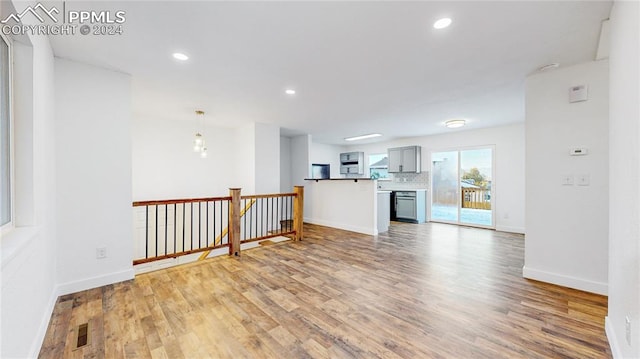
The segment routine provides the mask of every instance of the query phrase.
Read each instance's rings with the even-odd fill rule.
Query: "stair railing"
[[[202,253],[198,259],[202,260],[208,257],[214,249],[229,247],[229,255],[241,256],[241,244],[285,235],[297,241],[303,238],[303,203],[304,187],[297,185],[292,193],[253,195],[242,196],[240,188],[231,188],[229,196],[204,198],[145,201],[134,202],[134,265],[197,253]]]

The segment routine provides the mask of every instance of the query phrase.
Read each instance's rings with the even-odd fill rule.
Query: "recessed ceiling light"
[[[185,61],[189,59],[190,58],[186,55],[182,53],[173,53],[172,57],[173,56],[176,59],[181,61]]]
[[[378,137],[382,136],[382,134],[376,133],[372,134],[370,134],[357,136],[353,137],[345,138],[346,141],[354,141],[371,138]]]
[[[538,71],[544,71],[552,69],[559,67],[559,63],[552,63],[545,65],[538,68]]]
[[[289,95],[293,95],[296,94],[296,91],[292,89],[287,89],[286,88],[285,93]]]
[[[449,120],[445,122],[445,126],[448,128],[457,128],[465,126],[466,122],[464,119],[456,119],[454,120]]]
[[[434,23],[433,26],[436,29],[443,29],[447,27],[452,23],[452,19],[450,18],[441,18]]]

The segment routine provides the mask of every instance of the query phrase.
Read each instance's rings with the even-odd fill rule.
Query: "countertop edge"
[[[364,177],[362,178],[338,178],[320,179],[310,178],[306,178],[303,180],[314,181],[343,181],[348,180],[346,181],[352,180],[350,181],[365,180],[371,181],[374,179]]]

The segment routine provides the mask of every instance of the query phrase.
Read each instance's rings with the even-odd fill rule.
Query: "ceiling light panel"
[[[445,122],[445,126],[448,128],[459,128],[465,126],[466,122],[464,119],[455,119],[453,120],[449,120]]]
[[[371,138],[378,137],[382,136],[382,134],[376,133],[372,134],[369,134],[357,136],[353,137],[345,138],[345,141],[354,141],[366,139]]]
[[[173,53],[172,56],[176,59],[181,61],[185,61],[189,59],[189,58],[186,54],[177,52],[175,53]]]
[[[433,26],[436,29],[443,29],[447,27],[452,23],[452,19],[450,18],[441,18],[434,23]]]

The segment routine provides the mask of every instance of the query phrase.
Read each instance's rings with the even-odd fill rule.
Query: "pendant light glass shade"
[[[196,153],[200,153],[200,158],[207,158],[207,149],[205,145],[205,141],[203,135],[197,130],[193,142],[193,151]],[[204,127],[204,111],[195,110],[196,116],[199,121],[198,125]]]
[[[203,147],[203,139],[201,134],[200,133],[196,133],[194,140],[194,146],[193,148],[194,152],[201,152],[201,151]]]

